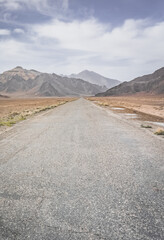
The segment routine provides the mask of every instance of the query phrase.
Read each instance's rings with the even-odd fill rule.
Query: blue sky
[[[162,0],[0,0],[0,72],[10,69],[18,65],[28,69],[32,68],[44,72],[54,72],[58,74],[66,74],[77,73],[85,69],[95,71],[105,76],[121,80],[130,80],[137,76],[152,72],[157,69],[164,66],[164,1]]]

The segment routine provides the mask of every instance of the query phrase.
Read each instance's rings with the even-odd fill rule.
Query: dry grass
[[[148,125],[143,125],[142,123],[141,127],[144,128],[152,128],[152,126]]]
[[[164,135],[164,129],[160,128],[158,128],[154,133],[154,134],[159,135]]]
[[[117,107],[121,108],[125,108],[126,112],[137,113],[142,113],[144,119],[144,115],[145,113],[145,118],[148,119],[148,114],[151,118],[151,115],[156,121],[164,119],[164,96],[152,96],[144,95],[146,96],[141,95],[139,96],[132,96],[112,97],[91,97],[87,98],[88,100],[93,101],[97,104],[101,106]]]
[[[58,106],[74,100],[76,99],[74,98],[36,98],[34,99],[0,99],[0,126],[11,126],[17,123],[18,122],[22,121],[29,117],[39,113],[45,111],[52,109]]]
[[[108,106],[110,105],[106,102],[97,101],[97,104],[101,106]]]

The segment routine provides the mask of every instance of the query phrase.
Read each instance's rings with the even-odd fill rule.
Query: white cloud
[[[20,8],[20,2],[22,1],[12,0],[0,0],[0,6],[3,8],[14,10],[16,10]]]
[[[48,0],[0,0],[0,7],[9,11],[13,11],[21,9],[34,9],[46,15],[51,15],[52,12],[60,10],[64,10],[68,9],[69,1],[70,0],[52,0],[54,1]]]
[[[129,80],[136,76],[148,73],[160,67],[164,66],[164,51],[163,47],[164,37],[164,22],[157,23],[153,24],[147,20],[127,20],[120,26],[112,29],[110,25],[101,23],[93,18],[85,21],[75,21],[67,22],[55,20],[45,24],[35,25],[30,25],[25,36],[27,36],[28,42],[20,42],[17,40],[2,40],[0,47],[0,51],[2,53],[5,60],[0,65],[5,66],[4,62],[37,69],[43,71],[53,72],[67,74],[74,72],[78,72],[86,68],[100,73],[104,75],[122,80]],[[5,68],[10,68],[9,65]]]
[[[55,20],[50,23],[43,25],[38,25],[34,26],[33,31],[37,34],[38,38],[53,39],[58,41],[60,48],[64,49],[68,49],[88,52],[92,53],[92,59],[97,56],[97,61],[101,65],[98,67],[104,69],[105,67],[109,69],[108,75],[110,75],[110,68],[113,75],[117,78],[118,72],[116,69],[125,69],[127,61],[127,73],[122,74],[118,77],[125,79],[128,78],[128,71],[131,78],[140,71],[136,69],[134,74],[129,72],[132,66],[137,68],[140,67],[143,71],[143,66],[148,66],[144,68],[149,69],[148,62],[153,61],[154,69],[160,62],[164,64],[164,52],[163,48],[164,34],[164,22],[158,23],[151,26],[148,20],[126,20],[122,26],[111,29],[110,26],[100,23],[94,19],[81,22],[79,21],[65,22]],[[88,64],[89,60],[85,59]],[[114,69],[117,71],[113,74]],[[93,64],[92,68],[94,68]]]
[[[98,48],[96,47],[95,49],[95,41],[99,41],[98,40],[104,33],[106,29],[106,27],[101,24],[100,24],[94,19],[93,19],[81,22],[77,21],[69,22],[68,23],[57,20],[52,21],[50,24],[41,25],[37,25],[33,27],[33,30],[39,38],[43,38],[41,37],[57,40],[61,48],[68,49],[93,52],[97,52]]]
[[[10,31],[7,29],[0,29],[0,36],[2,36],[5,35],[3,36],[10,35]]]
[[[15,28],[17,29],[14,29],[14,33],[21,34],[25,33],[23,29],[19,28]]]

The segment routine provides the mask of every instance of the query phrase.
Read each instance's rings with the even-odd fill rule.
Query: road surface
[[[0,204],[1,208],[0,229],[0,239],[22,240],[26,239],[35,240],[46,240],[59,239],[68,240],[80,239],[141,240],[164,240],[164,226],[163,222],[164,210],[164,197],[163,193],[164,173],[164,139],[155,136],[147,130],[136,126],[127,120],[122,119],[111,111],[103,109],[84,99],[78,100],[61,106],[44,114],[18,124],[5,134],[0,135]]]

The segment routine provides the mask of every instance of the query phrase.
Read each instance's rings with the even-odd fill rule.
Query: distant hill
[[[102,86],[106,86],[107,90],[108,89],[117,85],[120,84],[120,81],[108,78],[105,77],[99,74],[92,71],[85,70],[77,74],[72,74],[69,76],[67,77],[74,78],[79,78],[89,82],[93,84],[96,84]]]
[[[35,70],[28,70],[21,68],[23,67],[18,66],[17,67],[11,70],[7,71],[6,71],[2,74],[0,74],[0,82],[4,83],[10,80],[15,76],[18,76],[24,79],[25,80],[33,79],[37,76],[41,74],[41,73]]]
[[[117,86],[110,89],[103,93],[96,94],[96,96],[114,96],[129,95],[138,93],[155,94],[155,95],[160,94],[164,94],[164,67],[160,69],[151,74],[136,78],[133,80],[129,82],[124,82]]]
[[[98,85],[89,83],[83,80],[79,79],[64,77],[59,76],[55,74],[42,73],[34,70],[26,70],[21,67],[17,67],[13,69],[0,74],[0,95],[17,96],[25,96],[23,97],[30,96],[83,96],[94,95],[99,92],[103,92],[107,89]]]

